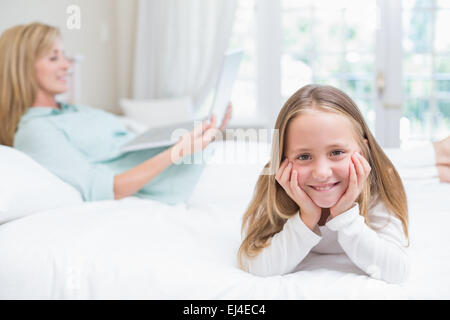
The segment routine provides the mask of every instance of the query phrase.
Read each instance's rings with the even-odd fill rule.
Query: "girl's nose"
[[[317,180],[317,182],[325,182],[332,175],[332,171],[330,165],[325,161],[318,161],[314,167],[312,172],[313,178]]]

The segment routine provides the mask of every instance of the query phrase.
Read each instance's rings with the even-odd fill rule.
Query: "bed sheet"
[[[293,274],[263,278],[251,275],[237,269],[236,254],[241,239],[240,232],[241,218],[250,198],[264,158],[248,156],[243,160],[212,163],[207,167],[189,202],[179,206],[169,206],[158,202],[131,197],[117,201],[99,201],[41,212],[0,226],[0,299],[424,299],[450,299],[450,252],[447,248],[450,238],[447,228],[450,219],[449,210],[445,204],[450,194],[450,184],[442,184],[433,179],[405,181],[410,210],[411,272],[409,280],[402,285],[390,284],[370,278],[352,264],[345,254],[335,255],[309,254]],[[215,154],[216,160],[225,154],[242,153],[234,145],[219,147]]]

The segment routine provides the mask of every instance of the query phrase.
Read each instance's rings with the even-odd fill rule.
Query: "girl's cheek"
[[[308,167],[299,165],[294,163],[293,167],[294,168],[292,169],[297,171],[297,176],[298,184],[301,188],[305,183],[309,175],[309,171],[310,171]]]
[[[350,156],[348,157],[347,157],[341,161],[339,161],[334,168],[334,171],[337,178],[342,181],[347,182],[348,182],[349,178],[349,172],[350,165],[352,161]]]

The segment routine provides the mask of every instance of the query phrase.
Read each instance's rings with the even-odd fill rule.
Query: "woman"
[[[197,164],[178,164],[181,158],[192,156],[193,152],[200,152],[208,146],[217,131],[214,117],[183,137],[173,146],[127,153],[123,154],[119,150],[123,144],[134,138],[134,134],[126,130],[120,121],[112,114],[93,108],[58,103],[55,99],[55,95],[68,91],[66,79],[70,63],[65,57],[59,29],[38,22],[27,25],[20,25],[6,30],[0,38],[0,117],[2,125],[0,129],[0,144],[12,146],[26,153],[63,180],[78,189],[85,201],[112,199],[119,199],[134,195],[174,204],[187,200],[200,176],[204,166]],[[223,130],[231,116],[231,106],[219,129]]]

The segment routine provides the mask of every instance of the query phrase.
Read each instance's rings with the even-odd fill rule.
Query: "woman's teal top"
[[[61,179],[76,188],[81,194],[85,201],[107,200],[114,199],[114,176],[132,168],[163,151],[166,147],[123,153],[119,151],[122,145],[135,137],[135,134],[126,129],[119,119],[111,113],[90,107],[61,104],[59,109],[47,107],[32,107],[21,117],[14,140],[14,147],[27,154]],[[153,199],[171,204],[175,204],[187,200],[194,188],[202,172],[204,164],[173,164],[152,180],[134,195],[136,196]]]

